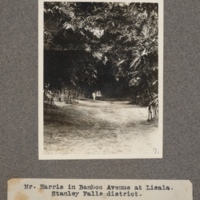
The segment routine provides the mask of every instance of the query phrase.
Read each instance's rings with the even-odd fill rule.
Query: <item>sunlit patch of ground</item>
[[[143,108],[129,104],[129,102],[111,101],[99,101],[85,100],[73,105],[70,105],[62,103],[57,103],[57,109],[46,109],[44,116],[44,153],[50,155],[61,154],[65,155],[76,154],[152,154],[153,149],[157,146],[161,133],[158,132],[158,128],[156,124],[147,122],[147,108]]]

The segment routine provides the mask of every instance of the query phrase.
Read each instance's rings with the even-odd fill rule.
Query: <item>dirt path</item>
[[[73,105],[67,105],[63,103],[58,103],[58,109],[50,110],[46,111],[44,117],[44,153],[50,155],[61,154],[65,155],[76,154],[126,154],[145,155],[152,154],[154,148],[157,148],[158,144],[158,139],[161,135],[158,131],[158,127],[154,124],[150,124],[146,122],[147,118],[147,109],[131,105],[126,102],[95,101],[94,101],[86,100],[88,101],[81,101],[77,104]]]

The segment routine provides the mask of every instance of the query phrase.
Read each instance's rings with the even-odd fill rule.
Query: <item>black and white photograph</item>
[[[39,160],[52,159],[120,159],[163,158],[163,25],[163,1],[156,0],[118,1],[44,1],[39,1],[39,64],[38,68],[39,76],[39,136]]]

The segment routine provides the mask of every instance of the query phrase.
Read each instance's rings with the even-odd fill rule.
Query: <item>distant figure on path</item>
[[[94,101],[96,97],[96,93],[94,91],[92,94],[92,95]]]

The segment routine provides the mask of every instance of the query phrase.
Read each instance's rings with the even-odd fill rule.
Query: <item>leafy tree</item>
[[[139,104],[146,105],[152,101],[152,99],[157,97],[158,91],[158,4],[152,3],[87,3],[55,2],[45,2],[44,7],[44,44],[45,52],[56,51],[63,55],[63,57],[55,61],[53,66],[51,61],[45,64],[47,72],[50,71],[49,78],[44,78],[56,87],[62,83],[71,87],[81,88],[81,90],[88,90],[101,89],[107,96],[112,91],[111,96],[124,96],[129,97],[133,100],[142,99]],[[69,56],[71,51],[75,52],[74,57]],[[48,57],[48,53],[44,53],[49,59],[53,57]]]

